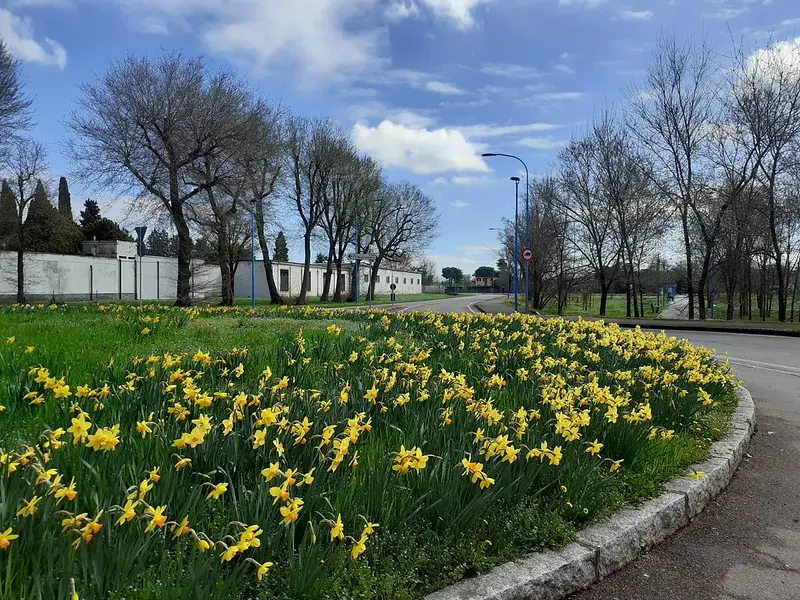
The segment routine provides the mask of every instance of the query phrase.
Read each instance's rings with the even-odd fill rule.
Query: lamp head
[[[510,178],[512,182],[518,183],[520,182],[520,178],[515,176]]]
[[[497,156],[496,153],[484,153],[483,152],[482,157],[493,157]]]

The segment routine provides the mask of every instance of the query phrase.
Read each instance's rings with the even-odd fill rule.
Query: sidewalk
[[[671,302],[667,304],[662,312],[658,315],[657,319],[676,320],[688,320],[688,313],[689,303],[687,295],[678,295]]]
[[[657,318],[652,319],[581,317],[565,316],[566,320],[575,320],[579,318],[586,320],[601,320],[629,328],[638,326],[649,329],[664,330],[697,331],[731,333],[744,333],[796,337],[800,337],[800,323],[785,323],[750,321],[707,321]],[[476,304],[477,308],[487,313],[512,314],[514,307],[501,300],[488,300]],[[555,315],[539,315],[546,318],[557,316]]]

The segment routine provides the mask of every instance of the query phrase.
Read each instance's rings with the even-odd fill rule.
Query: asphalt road
[[[719,354],[727,354],[736,373],[755,399],[758,427],[745,460],[727,490],[687,527],[627,567],[586,591],[573,596],[570,600],[800,600],[800,340],[773,336],[693,332],[675,333],[677,337],[684,337],[696,344],[716,348]]]
[[[504,298],[504,295],[479,294],[475,295],[454,296],[439,300],[431,300],[419,302],[402,303],[398,304],[400,312],[417,311],[428,311],[438,313],[457,313],[466,312],[471,313],[478,312],[473,306],[474,304],[498,298]]]
[[[625,568],[584,592],[572,596],[570,600],[800,600],[800,339],[764,335],[703,332],[671,332],[671,334],[717,350],[718,355],[727,355],[736,374],[751,393],[755,402],[758,426],[747,455],[726,491],[687,527]],[[473,310],[470,303],[460,304],[457,298],[453,304],[438,307],[447,310]]]

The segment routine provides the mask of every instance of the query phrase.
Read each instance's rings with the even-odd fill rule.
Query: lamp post
[[[514,238],[514,311],[518,313],[519,307],[518,301],[519,283],[519,275],[518,271],[519,263],[518,232],[518,205],[519,195],[518,191],[519,187],[520,179],[519,177],[511,177],[511,181],[515,182],[515,215]]]
[[[256,304],[255,279],[255,199],[251,199],[251,204],[251,277],[251,308],[255,310]]]
[[[529,172],[527,165],[520,157],[514,155],[501,153],[483,153],[482,157],[503,157],[515,159],[521,163],[525,169],[526,177],[525,221],[525,243],[527,248],[531,248],[530,231],[530,210],[529,205],[530,195]],[[528,312],[529,308],[530,284],[530,276],[529,269],[526,265],[525,280],[526,287],[525,302],[525,311]]]

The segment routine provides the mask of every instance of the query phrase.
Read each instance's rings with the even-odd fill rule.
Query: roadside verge
[[[702,321],[655,319],[640,319],[563,316],[538,314],[542,318],[563,318],[567,320],[574,320],[581,319],[589,321],[601,320],[607,323],[615,323],[624,328],[640,327],[644,329],[687,331],[701,331],[719,333],[752,334],[794,337],[800,337],[800,323],[767,323],[748,321]],[[473,305],[482,313],[501,313],[508,314],[513,313],[513,307],[499,301],[488,300]]]
[[[656,545],[686,525],[726,488],[744,455],[756,425],[754,404],[750,393],[741,387],[737,392],[739,403],[732,416],[729,435],[711,445],[710,459],[692,466],[695,472],[704,474],[698,480],[685,476],[668,482],[663,494],[636,507],[625,508],[608,519],[590,526],[579,533],[577,541],[562,549],[532,554],[501,565],[482,575],[462,581],[426,596],[424,600],[557,600],[588,587],[631,562],[640,554]]]

